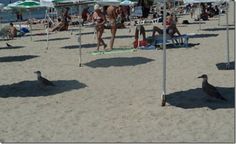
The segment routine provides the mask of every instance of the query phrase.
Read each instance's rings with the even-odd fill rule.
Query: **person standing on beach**
[[[116,20],[117,17],[116,8],[115,6],[109,6],[107,9],[107,14],[109,21],[111,25],[111,36],[112,34],[110,42],[110,46],[108,50],[112,50],[113,48],[114,41],[117,29]]]
[[[64,22],[65,30],[68,30],[69,24],[69,20],[71,20],[71,18],[69,14],[69,9],[70,9],[68,6],[63,14],[62,20],[63,24]]]
[[[105,49],[107,45],[105,43],[102,38],[101,38],[104,31],[104,26],[106,19],[101,10],[102,9],[100,9],[98,4],[97,3],[94,7],[94,12],[92,18],[96,25],[97,37],[97,51],[99,51],[99,47],[101,43],[104,47],[104,49]]]

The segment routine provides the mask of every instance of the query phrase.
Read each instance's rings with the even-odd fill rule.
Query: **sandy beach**
[[[226,62],[226,46],[225,15],[222,15],[219,27],[217,17],[203,22],[199,31],[199,25],[191,19],[189,15],[179,16],[179,22],[187,18],[192,24],[185,25],[179,24],[178,27],[181,33],[196,34],[189,39],[189,47],[167,47],[167,103],[165,107],[161,107],[162,81],[162,50],[138,50],[134,52],[115,54],[98,55],[94,56],[89,53],[96,50],[96,41],[93,36],[93,28],[82,28],[82,60],[83,66],[79,67],[78,27],[70,27],[70,31],[51,33],[49,37],[49,48],[46,50],[46,35],[38,35],[46,32],[41,25],[34,25],[32,42],[29,35],[9,41],[0,41],[0,142],[222,142],[234,142],[234,70],[221,70],[222,64]],[[202,81],[196,77],[206,73],[210,83],[218,88],[220,92],[228,101],[213,100],[209,101],[201,89]],[[114,48],[130,48],[134,39],[134,27],[131,32],[127,29],[119,29],[115,41]],[[234,62],[234,46],[233,3],[231,3],[229,16],[230,32],[230,61]],[[33,71],[41,70],[43,76],[52,81],[57,86],[49,88],[40,88],[37,82],[37,78]],[[103,37],[107,44],[110,39],[110,30],[105,30]],[[152,26],[146,26],[147,36],[151,36]],[[14,46],[10,48],[6,47],[6,42]]]

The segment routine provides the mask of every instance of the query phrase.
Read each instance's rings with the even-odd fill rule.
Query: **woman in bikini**
[[[92,18],[96,25],[97,37],[97,49],[99,52],[99,47],[101,43],[104,47],[104,49],[105,49],[107,45],[105,43],[102,38],[102,35],[104,31],[104,25],[106,20],[105,17],[102,12],[99,8],[99,5],[96,4],[94,7],[94,11],[95,10],[93,14]]]

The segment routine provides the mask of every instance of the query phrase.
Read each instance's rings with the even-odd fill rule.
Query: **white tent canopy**
[[[52,1],[54,0],[40,0],[40,4],[43,6],[48,7],[54,7],[53,2]]]

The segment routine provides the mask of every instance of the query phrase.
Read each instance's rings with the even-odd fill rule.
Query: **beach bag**
[[[144,47],[148,45],[146,44],[148,44],[146,40],[142,40],[140,41],[139,42],[139,46],[144,46]],[[133,43],[134,48],[137,48],[138,46],[138,40],[135,40]]]

